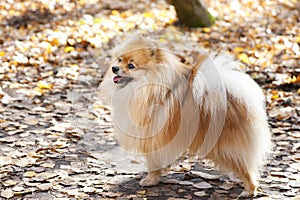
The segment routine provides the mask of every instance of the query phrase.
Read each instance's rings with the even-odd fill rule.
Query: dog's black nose
[[[114,73],[118,72],[120,68],[117,66],[113,66],[112,69],[113,74]]]

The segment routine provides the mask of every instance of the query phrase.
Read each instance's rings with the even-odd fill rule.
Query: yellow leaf
[[[64,50],[67,54],[68,53],[74,50],[75,48],[71,46],[66,47]]]
[[[258,43],[256,44],[255,44],[257,49],[261,48],[262,46],[262,45]]]
[[[251,64],[249,60],[249,58],[247,54],[243,53],[242,53],[238,55],[238,59],[243,62],[249,65]]]
[[[119,11],[115,10],[112,10],[111,14],[112,12],[112,15],[119,15]]]
[[[32,36],[30,37],[31,41],[35,41],[39,39],[35,36]]]
[[[159,42],[164,43],[166,42],[166,39],[165,38],[161,38],[160,37]]]
[[[300,43],[300,33],[297,37],[296,35],[296,41],[294,42]]]
[[[84,0],[79,0],[79,4],[82,5],[86,4],[86,1]]]
[[[211,31],[211,29],[206,27],[202,29],[205,33],[210,33]]]
[[[0,57],[1,57],[5,56],[5,52],[4,51],[0,51]]]
[[[238,47],[234,48],[233,52],[236,53],[240,53],[244,51],[244,48],[242,47]]]
[[[271,99],[274,100],[279,98],[279,94],[276,94],[272,96]]]
[[[44,89],[52,89],[53,85],[53,84],[46,83],[45,81],[39,81],[37,84],[39,88]]]
[[[211,45],[210,44],[210,42],[208,41],[204,41],[204,45],[207,46]]]
[[[150,18],[154,18],[154,17],[153,13],[149,12],[146,12],[142,14],[144,15],[142,16]]]
[[[300,83],[300,75],[296,76],[294,76],[286,78],[284,81],[284,83],[291,84],[295,84]]]

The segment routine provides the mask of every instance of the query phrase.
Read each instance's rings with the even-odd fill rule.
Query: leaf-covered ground
[[[295,0],[270,0],[266,1],[236,0],[231,1],[221,0],[208,2],[211,12],[219,18],[215,25],[209,28],[184,28],[173,23],[177,20],[174,8],[161,0],[146,1],[136,0],[132,1],[94,0],[67,1],[59,0],[41,1],[1,0],[0,5],[0,173],[0,198],[23,199],[185,199],[236,199],[242,190],[241,183],[231,174],[224,175],[213,170],[210,163],[201,161],[202,165],[184,160],[173,166],[158,186],[148,188],[138,187],[138,181],[144,169],[140,159],[126,153],[119,149],[113,135],[109,108],[96,103],[96,90],[109,59],[108,50],[120,41],[124,33],[140,29],[153,29],[158,40],[192,61],[195,54],[203,49],[207,51],[225,52],[243,63],[245,71],[251,75],[263,88],[267,99],[267,109],[274,142],[274,152],[260,178],[261,191],[256,199],[300,199],[300,58],[300,3]]]

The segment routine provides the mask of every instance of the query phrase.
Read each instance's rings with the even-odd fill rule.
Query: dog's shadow
[[[119,148],[114,148],[104,153],[94,153],[93,156],[111,164],[111,169],[117,173],[115,174],[107,174],[107,176],[112,179],[107,183],[109,186],[107,190],[103,192],[104,197],[106,192],[110,194],[116,194],[117,199],[188,199],[254,199],[252,198],[242,198],[238,196],[245,190],[240,180],[233,175],[233,173],[220,173],[214,169],[208,164],[196,162],[192,164],[192,168],[188,170],[179,163],[173,168],[167,171],[161,179],[161,182],[154,186],[148,187],[139,186],[139,181],[146,176],[146,170],[141,157],[131,155]],[[264,194],[259,194],[259,197],[267,196]]]
[[[170,171],[169,173],[162,177],[161,182],[154,186],[148,187],[144,187],[139,185],[140,179],[145,177],[146,173],[140,174],[130,179],[128,179],[111,188],[110,191],[118,193],[127,199],[164,199],[253,199],[251,198],[239,198],[239,196],[242,192],[243,188],[240,182],[234,182],[229,179],[228,176],[218,174],[214,171],[210,170],[207,170],[203,167],[197,164],[196,163],[192,170],[193,171],[176,172]],[[203,176],[206,174],[208,179],[199,176],[199,174]]]

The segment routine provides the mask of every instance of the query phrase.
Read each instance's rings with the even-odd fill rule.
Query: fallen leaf
[[[219,187],[225,190],[231,190],[229,189],[233,188],[234,185],[235,184],[226,182],[224,183]]]
[[[41,181],[45,181],[57,176],[58,176],[57,174],[48,172],[44,172],[36,174],[35,179]]]
[[[175,179],[165,179],[167,180],[162,180],[163,183],[168,184],[178,184],[179,182],[179,180]]]
[[[10,189],[6,189],[2,190],[1,195],[2,197],[6,198],[10,198],[14,196],[14,191],[13,190],[9,188]]]
[[[52,89],[53,88],[53,84],[48,83],[44,81],[39,81],[37,84],[39,88],[44,89]]]
[[[96,188],[92,187],[84,186],[86,187],[82,188],[82,191],[86,193],[94,193],[96,190]]]
[[[36,174],[36,172],[34,171],[28,171],[26,172],[25,172],[23,176],[27,178],[30,178],[35,176]]]
[[[45,191],[49,190],[52,186],[52,184],[50,183],[43,183],[36,186],[36,187],[41,190],[44,191]]]
[[[7,156],[0,156],[0,167],[3,166],[7,165],[12,164],[12,160],[13,161],[11,157]]]
[[[214,187],[212,185],[206,182],[201,182],[199,183],[193,184],[193,188],[194,187],[198,189],[208,189]]]
[[[211,32],[211,28],[205,27],[201,29],[206,33],[210,33]]]
[[[67,54],[68,53],[74,50],[75,48],[71,46],[66,47],[64,50]]]
[[[55,163],[42,163],[41,166],[47,168],[53,168],[55,165]]]
[[[27,157],[23,157],[25,158],[21,158],[16,161],[15,164],[16,165],[20,167],[24,167],[34,164],[36,162],[37,158]]]
[[[24,121],[25,124],[32,125],[37,125],[39,123],[39,119],[37,118],[26,118]]]
[[[141,195],[145,195],[147,191],[148,190],[139,190],[135,192],[137,193],[135,194]]]
[[[146,194],[147,196],[148,197],[159,197],[159,194],[156,192],[149,190],[149,192],[148,190]]]
[[[233,51],[233,52],[237,54],[243,52],[245,49],[242,47],[235,47]]]
[[[249,58],[247,54],[243,53],[242,53],[238,55],[238,59],[244,63],[248,64],[249,66],[251,64]]]
[[[191,173],[197,176],[199,176],[205,179],[211,180],[220,179],[222,175],[219,175],[209,174],[205,172],[197,171],[191,171]]]
[[[119,15],[120,14],[119,11],[115,10],[112,10],[111,13],[113,15]]]
[[[200,197],[204,197],[206,194],[206,192],[204,191],[200,191],[202,192],[194,192],[194,195]]]
[[[179,181],[179,184],[182,185],[193,185],[193,182],[189,181]]]
[[[15,186],[11,189],[15,192],[19,192],[24,191],[25,188],[21,185],[17,185]]]
[[[3,184],[3,185],[7,187],[9,186],[13,186],[19,183],[19,181],[15,180],[7,180],[1,183]]]

